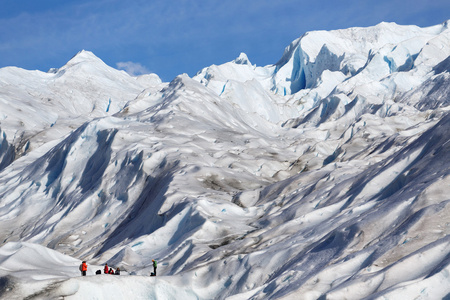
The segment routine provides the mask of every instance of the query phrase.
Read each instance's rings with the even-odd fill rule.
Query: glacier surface
[[[185,74],[163,83],[155,73],[134,77],[110,67],[89,51],[81,51],[62,67],[45,72],[8,67],[0,69],[0,293],[1,299],[108,299],[112,295],[129,299],[435,299],[450,298],[450,32],[448,22],[427,28],[384,23],[372,27],[309,32],[291,43],[277,63],[262,67],[254,65],[243,52],[234,61],[204,68],[191,78]],[[105,264],[122,269],[121,276],[93,275]],[[81,277],[78,269],[81,259],[88,262],[88,277]],[[151,277],[152,259],[158,260],[158,277]]]

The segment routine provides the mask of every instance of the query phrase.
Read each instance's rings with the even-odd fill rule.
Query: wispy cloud
[[[139,76],[137,75],[147,74],[151,72],[144,66],[139,63],[129,61],[127,62],[120,62],[116,63],[116,65],[118,69],[126,71],[129,74],[133,76]]]

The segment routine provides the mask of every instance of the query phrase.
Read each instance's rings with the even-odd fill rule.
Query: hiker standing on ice
[[[79,268],[81,272],[82,277],[83,276],[86,276],[87,266],[86,261],[82,261],[82,263]]]
[[[104,272],[104,274],[108,274],[109,272],[109,268],[107,264],[108,263],[105,263]]]
[[[152,259],[154,271],[154,276],[156,276],[157,263],[156,260]]]

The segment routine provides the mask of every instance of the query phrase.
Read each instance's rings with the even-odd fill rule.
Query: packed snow
[[[134,77],[110,67],[89,51],[80,51],[63,67],[45,72],[8,67],[0,70],[0,299],[13,299],[211,299],[450,299],[450,32],[447,22],[427,28],[384,23],[372,27],[308,32],[288,46],[278,63],[262,67],[254,65],[244,53],[231,62],[204,68],[191,78],[184,73],[168,83],[151,74]],[[120,275],[94,274],[106,264],[122,270]],[[82,277],[78,267],[83,259],[88,263],[87,277]],[[152,258],[158,262],[157,276],[153,276]]]

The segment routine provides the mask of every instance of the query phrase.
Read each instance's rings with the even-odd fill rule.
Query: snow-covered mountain
[[[261,67],[253,65],[244,53],[232,62],[205,68],[192,78],[184,74],[165,84],[156,74],[133,77],[109,67],[91,52],[81,51],[64,66],[46,73],[9,67],[0,69],[0,280],[0,297],[7,299],[108,298],[111,293],[121,298],[164,299],[437,299],[450,297],[450,32],[448,22],[428,28],[382,23],[375,27],[309,32],[290,44],[277,64]],[[106,264],[123,269],[121,277],[107,275],[79,277],[79,260],[88,260],[88,276]],[[153,271],[152,258],[158,261],[158,277],[147,276]]]

